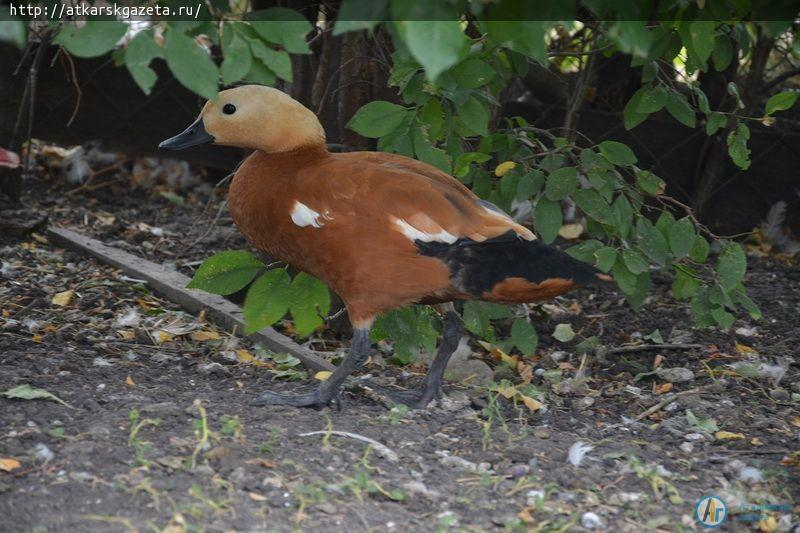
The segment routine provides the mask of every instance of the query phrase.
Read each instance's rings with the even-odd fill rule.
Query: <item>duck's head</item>
[[[314,113],[286,94],[274,88],[256,85],[247,85],[221,91],[216,100],[207,102],[203,108],[197,120],[181,133],[160,143],[159,149],[178,150],[209,143],[255,149],[270,153],[284,152],[307,146],[314,147],[325,146],[325,133]]]

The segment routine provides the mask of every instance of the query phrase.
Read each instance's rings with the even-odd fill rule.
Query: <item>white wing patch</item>
[[[323,215],[304,204],[298,201],[295,201],[291,214],[291,218],[294,224],[301,227],[311,226],[315,228],[320,228],[325,224],[320,219],[331,219],[327,212]]]
[[[439,232],[431,234],[418,229],[413,226],[404,220],[392,217],[392,221],[399,231],[404,234],[407,238],[413,242],[418,240],[424,242],[443,242],[449,244],[455,243],[458,238],[450,233],[443,229]]]

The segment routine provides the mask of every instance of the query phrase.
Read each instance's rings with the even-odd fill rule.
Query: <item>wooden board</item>
[[[68,229],[48,227],[47,236],[53,244],[85,254],[91,255],[103,263],[119,269],[134,278],[144,280],[153,291],[193,313],[200,313],[203,309],[207,318],[221,327],[239,334],[244,331],[244,318],[240,307],[220,296],[197,290],[185,288],[190,278],[176,271],[121,250],[104,244],[97,240]],[[335,366],[309,350],[271,328],[265,328],[249,336],[270,350],[279,353],[288,353],[298,358],[305,367],[313,371],[334,370]]]

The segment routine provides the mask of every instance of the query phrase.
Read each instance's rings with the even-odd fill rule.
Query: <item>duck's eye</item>
[[[235,113],[236,109],[235,105],[229,103],[224,105],[222,110],[224,114],[230,115],[234,113]]]

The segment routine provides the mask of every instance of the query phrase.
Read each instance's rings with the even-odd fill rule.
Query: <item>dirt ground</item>
[[[48,391],[68,405],[45,399],[0,399],[0,531],[420,531],[547,530],[679,531],[699,529],[692,514],[698,497],[717,494],[729,507],[726,530],[790,531],[800,523],[800,270],[779,257],[751,257],[746,287],[765,315],[758,323],[742,315],[730,331],[692,329],[688,309],[668,297],[669,279],[656,276],[655,291],[639,312],[633,312],[611,288],[597,294],[582,290],[532,310],[540,341],[536,356],[522,362],[541,407],[535,411],[469,379],[449,380],[445,401],[425,411],[390,410],[357,387],[345,392],[343,411],[248,406],[248,401],[263,389],[290,391],[314,387],[314,380],[289,360],[237,339],[150,293],[145,285],[83,256],[55,248],[39,233],[0,246],[0,393],[24,385]],[[169,263],[188,273],[216,249],[245,247],[215,195],[185,167],[125,163],[80,187],[49,176],[27,184],[26,213],[47,212],[52,224],[73,228],[155,261]],[[421,363],[405,368],[388,365],[378,352],[364,371],[405,386],[425,370]],[[470,339],[471,358],[487,362],[495,381],[522,387],[523,377]],[[312,339],[314,348],[336,356],[346,344],[335,327]],[[681,349],[613,351],[654,341],[690,345]],[[595,334],[602,345],[582,361],[576,345]],[[569,323],[578,335],[562,344],[551,336],[559,323]],[[756,517],[748,506],[770,508]],[[574,379],[581,365],[588,380]]]

